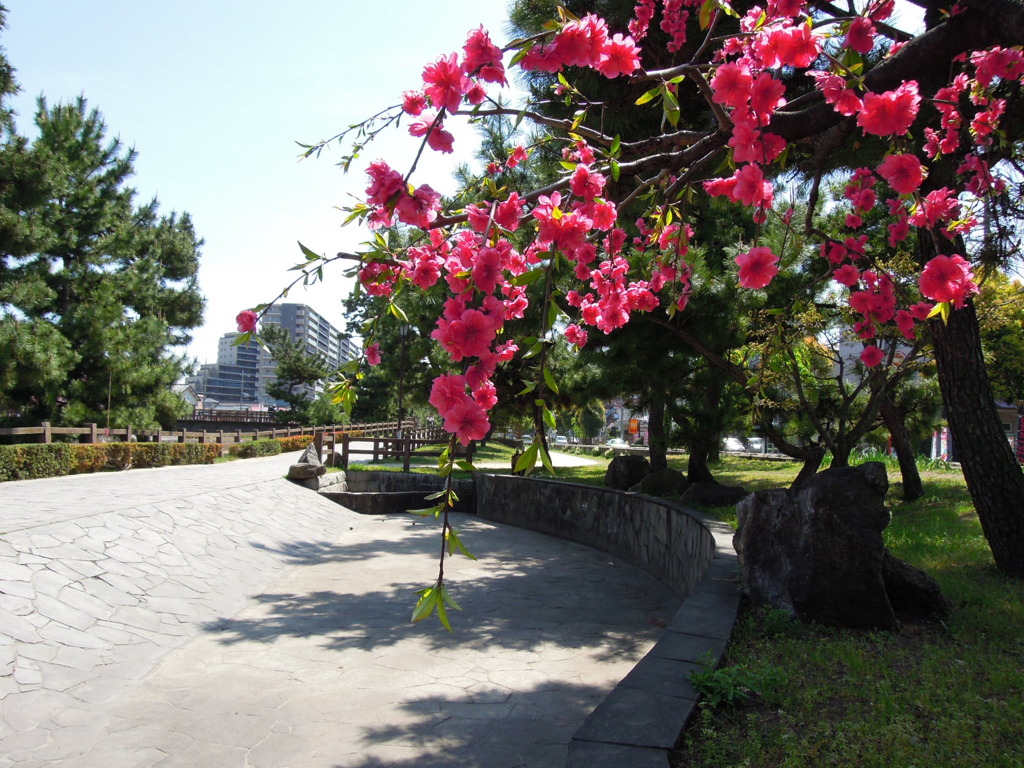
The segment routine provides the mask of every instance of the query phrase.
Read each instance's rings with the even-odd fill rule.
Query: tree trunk
[[[923,495],[923,487],[909,433],[906,428],[903,418],[889,393],[884,393],[880,399],[880,414],[891,436],[894,449],[899,463],[903,485],[903,501],[913,501]]]
[[[667,469],[667,454],[668,438],[665,428],[665,395],[654,390],[651,394],[651,400],[648,407],[648,443],[649,459],[652,472],[658,472]]]
[[[994,397],[985,367],[976,312],[972,302],[968,302],[965,308],[952,310],[947,325],[938,319],[932,321],[933,343],[940,386],[947,417],[966,482],[997,567],[1006,575],[1024,578],[1024,475],[1014,456],[997,416]]]
[[[708,458],[709,450],[707,445],[695,441],[690,444],[687,472],[687,480],[691,483],[699,482],[710,483],[718,483],[709,469]]]
[[[801,469],[791,485],[790,490],[796,491],[802,488],[805,483],[816,474],[824,457],[825,450],[819,446],[806,446],[803,458],[804,463]]]

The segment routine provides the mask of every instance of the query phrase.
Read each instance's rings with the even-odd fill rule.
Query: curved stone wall
[[[685,598],[701,579],[715,551],[715,538],[705,523],[683,508],[657,498],[587,485],[506,475],[478,475],[477,480],[477,515],[481,518],[526,528],[583,544],[611,554],[646,570]]]
[[[585,720],[571,742],[566,768],[667,768],[669,752],[695,709],[699,696],[689,682],[689,674],[705,663],[718,664],[735,622],[740,596],[732,529],[693,510],[656,498],[597,487],[503,475],[477,475],[477,513],[481,518],[523,527],[592,546],[650,571],[685,599],[660,640]]]

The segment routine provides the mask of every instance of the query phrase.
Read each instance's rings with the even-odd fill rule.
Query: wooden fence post
[[[322,461],[323,455],[323,449],[324,435],[322,431],[315,431],[313,443],[316,451],[318,460]]]
[[[87,426],[89,426],[88,439],[88,443],[97,443],[97,423],[91,423]]]
[[[42,442],[46,444],[50,443],[52,438],[51,431],[51,425],[49,421],[43,421],[41,425],[43,429],[42,436]]]
[[[412,440],[406,437],[403,441],[404,445],[403,452],[403,469],[406,473],[410,472]]]
[[[342,450],[341,465],[342,469],[346,470],[348,469],[349,455],[349,436],[347,433],[342,436]]]

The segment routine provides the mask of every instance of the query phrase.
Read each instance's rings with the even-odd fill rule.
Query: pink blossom
[[[566,327],[564,334],[567,341],[578,349],[583,347],[587,343],[588,333],[575,323]]]
[[[524,162],[528,159],[528,155],[524,147],[517,145],[510,154],[506,162],[507,168],[512,169]]]
[[[600,173],[592,172],[587,164],[579,164],[576,168],[570,180],[570,187],[574,195],[589,201],[600,195],[605,185],[605,177]]]
[[[423,72],[423,80],[426,86],[424,90],[434,106],[439,109],[444,108],[451,112],[457,111],[461,103],[463,94],[468,90],[469,82],[458,62],[458,56],[455,52],[446,57],[441,57],[435,62],[426,66]]]
[[[459,319],[450,322],[443,319],[438,320],[438,328],[430,334],[437,339],[448,352],[454,361],[458,362],[467,357],[477,357],[487,352],[495,336],[495,332],[491,320],[483,313],[477,310],[466,310]]]
[[[474,401],[482,408],[486,411],[491,409],[498,401],[496,386],[489,380],[483,380],[477,386],[472,389],[472,396]]]
[[[607,24],[604,20],[592,13],[579,20],[568,22],[557,36],[555,43],[558,54],[563,65],[599,68],[605,48],[609,45]]]
[[[910,341],[916,340],[915,331],[915,319],[911,312],[907,310],[899,310],[896,314],[896,322],[897,326],[905,338]]]
[[[859,17],[851,22],[844,42],[844,46],[862,54],[866,54],[870,52],[873,46],[874,38],[876,33],[875,28],[870,19],[863,17]]]
[[[886,181],[893,190],[900,194],[911,194],[919,188],[924,178],[923,168],[918,158],[910,154],[890,154],[878,167],[878,172]]]
[[[850,264],[846,264],[833,271],[833,278],[838,282],[849,287],[857,285],[860,279],[860,273],[854,265]]]
[[[472,440],[481,440],[487,435],[490,425],[484,408],[476,402],[468,398],[450,409],[444,417],[444,429],[448,432],[456,435],[462,445],[467,446]]]
[[[464,47],[464,69],[469,75],[474,75],[487,82],[504,84],[506,82],[501,51],[491,40],[489,35],[482,26],[471,32]]]
[[[713,92],[713,100],[718,103],[737,108],[746,106],[753,80],[748,64],[731,62],[719,66],[710,84]]]
[[[896,89],[879,94],[867,92],[863,99],[863,106],[857,118],[858,124],[867,134],[882,136],[905,135],[909,130],[918,112],[920,100],[916,81],[906,81]]]
[[[884,357],[883,351],[876,346],[872,345],[868,345],[863,348],[860,358],[864,365],[870,368],[875,367],[883,361]]]
[[[768,286],[778,272],[777,266],[778,256],[773,253],[769,247],[754,247],[750,251],[738,255],[735,260],[739,268],[739,282],[742,287],[750,289],[760,289]]]
[[[919,279],[919,287],[923,295],[938,302],[952,302],[957,308],[962,307],[966,299],[979,290],[973,281],[974,275],[967,261],[957,254],[952,256],[938,255],[930,260],[925,266]]]
[[[452,408],[467,399],[465,375],[442,375],[434,378],[428,403],[435,407],[443,418]]]
[[[381,362],[381,357],[379,343],[374,343],[365,348],[365,355],[368,366],[378,366]]]
[[[640,68],[639,49],[630,37],[619,34],[615,34],[602,48],[600,60],[596,67],[599,72],[609,79],[622,75],[629,75]]]
[[[251,310],[242,310],[236,317],[237,330],[241,333],[248,333],[254,331],[258,320],[258,314]]]
[[[510,194],[508,199],[498,204],[495,213],[495,223],[500,227],[508,231],[513,232],[517,230],[523,213],[523,208],[526,202],[514,191]]]
[[[436,192],[428,185],[424,184],[417,188],[413,194],[401,196],[396,207],[396,214],[400,222],[426,229],[435,218],[440,208],[440,194]]]
[[[426,107],[427,103],[425,95],[417,91],[408,91],[403,94],[403,111],[412,116],[417,116],[421,114]]]

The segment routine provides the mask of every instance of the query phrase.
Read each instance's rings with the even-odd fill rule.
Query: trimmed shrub
[[[239,458],[252,458],[266,456],[277,455],[282,452],[281,443],[276,439],[263,439],[254,441],[232,445],[229,449],[230,454]]]
[[[60,476],[70,474],[74,467],[73,445],[66,443],[54,443],[52,444],[0,446],[0,480],[30,479]]]
[[[102,470],[106,467],[108,459],[106,444],[80,444],[74,446],[74,466],[72,470],[73,474],[95,473]]]
[[[179,443],[169,444],[169,452],[170,464],[177,466],[184,465],[211,464],[220,456],[221,444]]]
[[[285,453],[290,452],[303,450],[315,439],[310,435],[294,436],[274,439],[281,445],[281,452]]]

